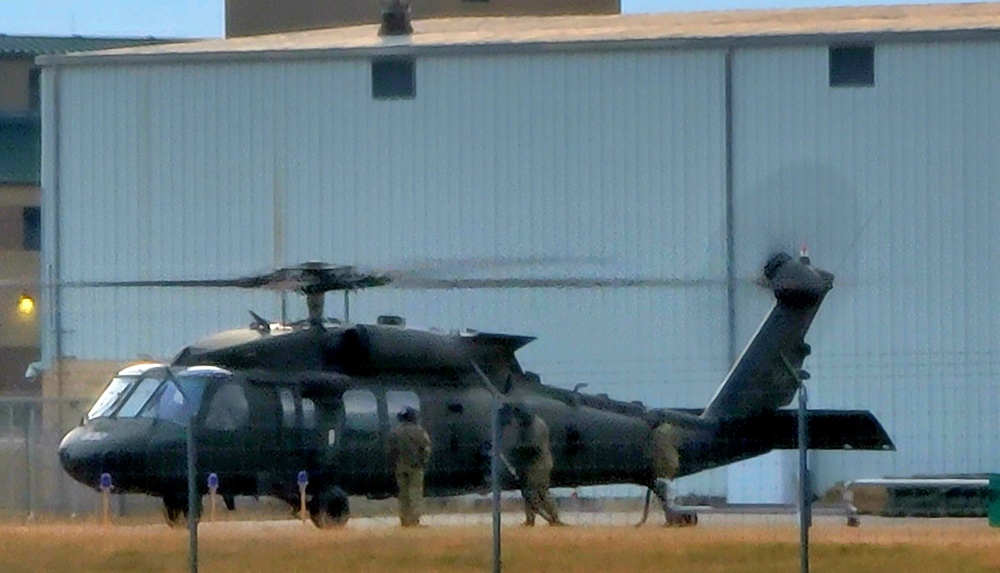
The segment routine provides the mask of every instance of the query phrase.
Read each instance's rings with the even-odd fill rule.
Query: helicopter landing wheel
[[[188,524],[188,501],[186,495],[168,494],[163,497],[163,513],[166,523],[171,527],[186,527]],[[200,518],[202,509],[201,500],[198,498],[196,509],[197,514]]]
[[[164,496],[163,501],[163,514],[167,524],[172,528],[187,526],[187,507],[186,500],[181,496]]]
[[[332,487],[313,497],[308,504],[311,521],[320,529],[326,529],[345,526],[350,517],[349,501],[346,492],[339,487]]]
[[[698,525],[698,515],[694,512],[685,512],[671,511],[666,517],[666,522],[664,525],[667,527],[692,527]]]

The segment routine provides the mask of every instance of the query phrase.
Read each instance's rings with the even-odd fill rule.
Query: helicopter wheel
[[[186,500],[181,496],[164,496],[163,501],[163,512],[167,525],[173,528],[187,526],[187,513]]]
[[[346,492],[339,487],[333,487],[313,497],[308,504],[309,513],[312,521],[319,529],[325,529],[345,526],[350,517],[349,501]]]
[[[165,495],[163,498],[163,513],[167,524],[171,527],[185,527],[188,523],[188,509],[187,496],[183,495]],[[196,510],[200,517],[202,508],[200,498]]]
[[[665,526],[668,527],[692,527],[698,525],[698,518],[697,513],[691,512],[680,512],[672,511],[667,516]]]

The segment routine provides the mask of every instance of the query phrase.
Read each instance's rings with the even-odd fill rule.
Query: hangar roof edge
[[[105,50],[140,45],[174,43],[186,40],[177,38],[144,37],[84,36],[58,36],[36,35],[0,34],[0,57],[9,58],[32,57],[41,55],[60,54],[70,52]]]
[[[871,41],[887,39],[942,38],[981,38],[1000,39],[1000,3],[923,4],[673,13],[569,16],[457,18],[414,20],[412,36],[379,37],[377,24],[255,36],[141,46],[98,51],[39,56],[36,61],[42,65],[109,64],[246,59],[393,54],[495,52],[554,49],[605,48],[610,46],[705,47],[771,45],[794,42]]]

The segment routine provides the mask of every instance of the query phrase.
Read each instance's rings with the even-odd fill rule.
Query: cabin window
[[[302,426],[306,429],[315,429],[317,426],[316,407],[312,399],[308,398],[302,398]]]
[[[286,388],[279,389],[279,397],[281,405],[282,415],[282,425],[287,428],[291,428],[295,426],[296,410],[294,397],[291,391]]]
[[[374,394],[366,390],[349,390],[344,393],[343,400],[345,415],[345,429],[349,432],[355,433],[372,434],[377,433],[379,427],[378,410],[378,403]]]
[[[386,402],[390,426],[394,426],[398,424],[398,415],[408,407],[412,408],[419,413],[420,409],[419,397],[413,391],[386,391]]]
[[[226,384],[216,391],[208,408],[205,419],[205,427],[213,430],[234,431],[245,427],[249,420],[249,405],[243,389],[239,384]]]

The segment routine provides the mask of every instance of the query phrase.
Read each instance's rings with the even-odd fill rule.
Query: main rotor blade
[[[496,257],[441,259],[431,259],[416,261],[399,265],[394,265],[384,269],[374,269],[369,272],[391,276],[394,280],[406,276],[439,276],[458,273],[468,273],[474,270],[497,270],[545,265],[574,264],[600,264],[609,262],[605,259],[592,257],[575,257],[535,256],[533,257]],[[359,268],[360,272],[368,269]]]
[[[616,278],[566,277],[562,278],[483,278],[455,279],[407,278],[391,282],[387,287],[401,289],[424,289],[428,290],[441,289],[492,289],[515,288],[564,288],[571,289],[594,288],[646,288],[669,287],[696,287],[723,284],[723,281],[716,279],[696,279],[624,277]]]

